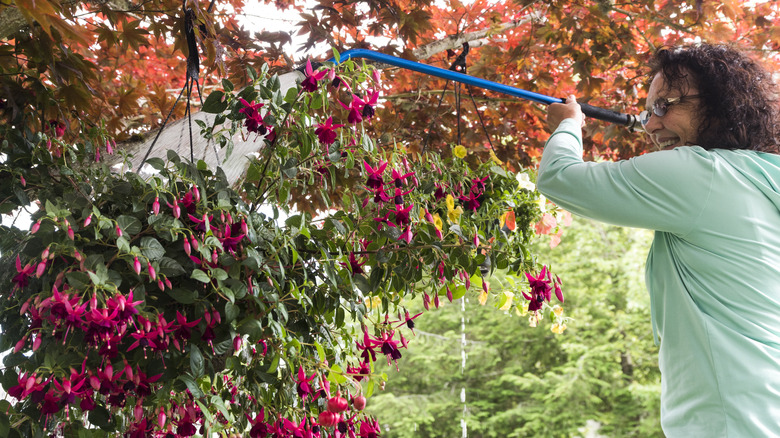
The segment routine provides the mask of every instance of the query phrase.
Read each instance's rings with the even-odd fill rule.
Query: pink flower
[[[332,117],[329,117],[324,124],[318,124],[318,128],[315,129],[315,133],[323,144],[329,145],[335,142],[337,135],[336,130],[334,129],[345,126],[342,124],[333,125]]]
[[[155,200],[152,205],[152,210],[155,216],[159,215],[160,209],[159,197],[155,197]]]
[[[552,289],[550,278],[546,266],[543,266],[542,270],[537,278],[528,273],[525,274],[529,282],[529,285],[531,289],[531,294],[529,295],[523,292],[524,297],[530,301],[528,311],[535,311],[541,309],[544,301],[550,301]]]
[[[366,184],[368,188],[377,189],[383,187],[383,179],[382,175],[388,163],[380,160],[376,168],[373,168],[368,162],[364,161],[364,168],[367,173],[367,180]]]
[[[307,377],[302,366],[300,366],[298,372],[296,383],[297,383],[297,392],[300,397],[304,400],[310,395],[314,393],[313,389],[309,383],[316,377],[316,372],[309,377]]]
[[[311,63],[311,61],[307,59],[307,63],[304,72],[306,76],[304,80],[301,83],[301,88],[308,92],[313,92],[317,90],[318,81],[325,77],[327,75],[327,71],[314,72]]]
[[[364,273],[362,266],[366,263],[360,261],[356,259],[354,252],[350,252],[348,259],[348,263],[340,262],[340,264],[346,267],[349,267],[352,274],[352,276],[359,274]]]

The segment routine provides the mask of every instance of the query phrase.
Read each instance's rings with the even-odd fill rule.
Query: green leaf
[[[219,281],[223,281],[227,279],[228,277],[228,273],[224,270],[220,268],[215,268],[211,269],[211,277]]]
[[[159,261],[160,270],[158,271],[168,277],[173,277],[181,275],[186,273],[186,271],[179,262],[171,258],[167,257],[162,257]]]
[[[174,289],[166,289],[166,293],[173,298],[178,302],[184,304],[193,304],[196,300],[198,296],[198,292],[195,290],[190,290],[178,288]]]
[[[151,157],[153,158],[148,158],[145,163],[149,165],[153,168],[158,171],[162,171],[165,167],[165,163],[161,158],[157,157]]]
[[[324,349],[320,343],[315,341],[315,346],[319,357],[319,361],[325,361],[327,357],[326,356]]]
[[[209,94],[209,95],[205,101],[201,110],[207,113],[215,114],[224,112],[228,105],[227,101],[224,99],[225,95],[223,91],[217,90]]]
[[[204,283],[210,283],[211,280],[209,276],[203,271],[199,269],[194,269],[191,275],[191,278],[201,282]]]
[[[330,369],[328,376],[328,380],[336,384],[345,384],[347,381],[346,377],[343,375],[343,371],[338,364],[334,364]]]
[[[204,374],[204,358],[200,350],[197,345],[190,343],[190,367],[194,376],[198,377]]]
[[[165,249],[156,238],[148,236],[140,238],[140,248],[141,252],[144,256],[150,260],[156,261],[162,258],[165,254]]]
[[[116,242],[119,252],[124,253],[130,253],[131,249],[130,248],[129,241],[123,236],[117,238]]]
[[[225,319],[227,323],[234,321],[238,317],[240,313],[240,307],[232,303],[228,302],[225,306]]]
[[[100,405],[98,405],[89,413],[88,418],[91,423],[99,427],[104,430],[110,431],[114,431],[114,423],[112,419],[110,414],[106,408]]]
[[[224,88],[226,92],[232,92],[234,88],[234,86],[232,82],[226,78],[223,78],[221,82],[222,83],[222,87]]]
[[[134,235],[139,233],[142,229],[142,225],[140,221],[136,218],[132,216],[124,215],[120,215],[117,219],[117,223],[122,230],[124,232],[130,235]]]
[[[179,376],[179,380],[183,382],[192,394],[194,398],[198,399],[204,396],[203,392],[201,390],[195,380],[190,375],[184,374]]]
[[[247,182],[255,182],[259,181],[262,177],[261,171],[261,167],[255,162],[251,162],[247,170],[246,177]]]

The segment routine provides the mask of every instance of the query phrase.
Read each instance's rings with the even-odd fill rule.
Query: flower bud
[[[348,403],[347,400],[340,396],[340,392],[334,397],[328,398],[327,406],[327,410],[331,412],[338,413],[345,411],[348,407]]]
[[[156,279],[156,272],[154,268],[150,262],[148,262],[148,272],[151,279],[154,280]]]
[[[318,418],[318,422],[321,426],[326,427],[333,427],[339,422],[340,418],[340,414],[333,412],[327,411],[323,411],[325,412],[320,413]]]
[[[365,407],[367,402],[365,397],[361,395],[357,396],[352,398],[352,404],[355,410],[362,411]]]
[[[44,259],[43,261],[39,262],[36,269],[36,277],[39,278],[42,276],[45,271],[47,263]]]
[[[160,209],[159,197],[155,197],[155,199],[152,205],[152,209],[155,216],[159,215]]]
[[[86,227],[90,225],[92,220],[92,214],[89,214],[85,220],[83,226]]]
[[[41,224],[41,220],[39,220],[33,224],[31,228],[31,234],[35,234],[39,229]]]
[[[140,275],[141,269],[141,264],[137,256],[134,259],[134,263],[133,265],[135,273]]]

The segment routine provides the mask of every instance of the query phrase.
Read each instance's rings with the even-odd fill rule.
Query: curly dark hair
[[[722,44],[696,44],[658,50],[650,61],[651,79],[660,72],[668,89],[682,90],[687,82],[696,86],[702,103],[698,115],[701,121],[696,142],[706,149],[747,149],[765,152],[780,153],[780,122],[778,104],[778,91],[770,72],[737,48]]]

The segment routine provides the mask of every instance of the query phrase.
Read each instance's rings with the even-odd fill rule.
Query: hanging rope
[[[186,92],[186,101],[185,116],[188,120],[190,148],[190,161],[194,163],[194,143],[192,131],[192,124],[191,101],[193,85],[195,85],[202,108],[203,102],[199,81],[199,55],[195,27],[196,15],[194,10],[187,6],[187,0],[183,0],[183,4],[182,8],[184,16],[184,32],[188,50],[186,62],[186,76],[185,83],[168,114],[164,120],[153,141],[148,148],[135,173],[139,173],[149,156],[173,112],[182,96]],[[207,9],[207,13],[210,13],[216,0],[212,0]],[[219,160],[218,152],[215,147],[214,151],[218,162]],[[205,33],[205,26],[201,25],[200,30]]]
[[[460,73],[467,74],[467,70],[466,57],[469,52],[469,44],[463,42],[463,49],[448,69]],[[457,143],[462,145],[461,120],[461,101],[460,82],[455,82],[455,97],[457,137]],[[481,113],[474,97],[470,85],[466,84],[466,88],[479,120],[481,126],[489,145],[490,149],[495,153],[495,151]],[[424,154],[428,147],[433,125],[437,120],[438,113],[449,84],[450,80],[447,80],[434,113],[435,115],[429,124],[422,152]]]

